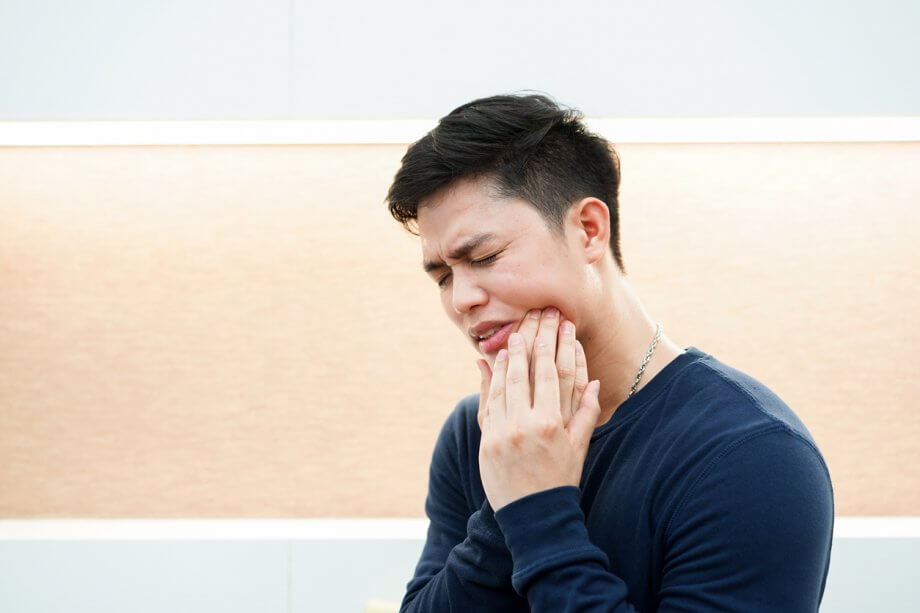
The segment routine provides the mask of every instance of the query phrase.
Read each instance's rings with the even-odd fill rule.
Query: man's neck
[[[607,422],[627,397],[647,351],[652,343],[656,330],[655,320],[647,313],[633,290],[621,275],[616,275],[606,299],[601,300],[592,318],[593,328],[587,338],[580,338],[584,346],[589,370],[589,379],[600,379],[600,399],[601,412],[597,426]],[[684,351],[680,346],[671,340],[663,333],[636,388],[637,392],[650,381],[669,363]]]

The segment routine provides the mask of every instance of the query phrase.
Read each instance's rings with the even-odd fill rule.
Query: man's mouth
[[[514,330],[515,322],[510,322],[502,326],[491,329],[481,336],[478,344],[480,351],[484,354],[489,354],[494,353],[505,346],[510,335]]]

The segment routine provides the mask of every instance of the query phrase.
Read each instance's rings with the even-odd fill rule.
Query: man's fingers
[[[539,327],[541,316],[541,309],[532,309],[526,315],[518,331],[523,337],[529,365],[529,382],[532,389],[533,381],[533,349],[535,340]]]
[[[600,380],[594,380],[587,387],[582,397],[580,405],[567,428],[569,432],[572,443],[583,455],[587,453],[588,446],[600,414],[599,396]]]
[[[572,395],[571,405],[573,413],[577,411],[580,405],[581,399],[589,382],[586,358],[583,347],[579,341],[575,339],[575,377]]]
[[[506,390],[506,413],[510,420],[516,411],[530,410],[531,406],[531,399],[526,349],[524,345],[523,337],[518,333],[513,333],[508,339],[508,357],[507,372],[505,384]]]
[[[481,378],[479,404],[479,408],[477,416],[477,420],[479,424],[480,430],[482,430],[484,421],[488,416],[488,406],[489,390],[491,382],[491,370],[485,360],[479,359],[477,365],[481,374]]]
[[[561,419],[559,411],[559,384],[555,358],[557,333],[559,325],[559,313],[557,309],[551,307],[544,310],[534,347],[534,408],[546,412],[548,417]]]
[[[578,405],[573,405],[573,394],[576,376],[576,358],[575,327],[571,321],[566,320],[562,322],[559,329],[558,346],[556,354],[556,362],[560,397],[560,412],[564,425],[568,422]]]
[[[501,349],[498,354],[493,365],[492,373],[488,395],[488,414],[490,423],[503,420],[506,416],[506,407],[505,384],[508,360],[508,354],[507,350]]]

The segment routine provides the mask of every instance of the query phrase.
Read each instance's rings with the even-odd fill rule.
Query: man
[[[611,145],[586,130],[578,115],[541,96],[495,96],[459,106],[406,152],[388,195],[390,214],[420,236],[425,269],[437,285],[446,314],[483,356],[481,393],[463,399],[445,423],[434,450],[425,510],[431,522],[423,552],[402,604],[401,611],[719,611],[792,613],[818,610],[828,569],[833,523],[833,496],[827,468],[810,434],[791,410],[762,384],[694,347],[683,349],[665,335],[627,283],[619,245],[618,206],[619,164]]]

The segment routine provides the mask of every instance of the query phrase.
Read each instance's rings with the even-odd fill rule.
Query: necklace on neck
[[[656,323],[656,333],[645,355],[629,392],[627,398],[631,397],[635,392],[638,386],[640,380],[645,371],[655,349],[661,337],[661,333],[663,328],[660,323]]]

